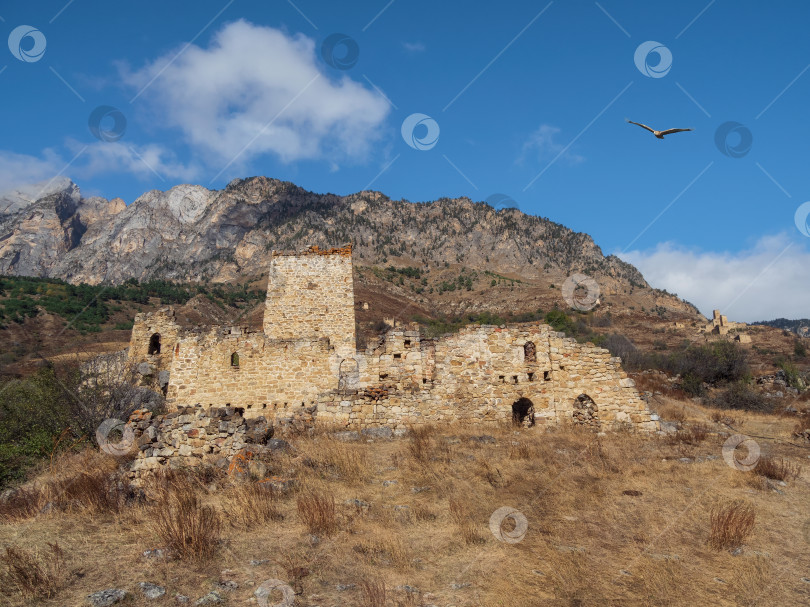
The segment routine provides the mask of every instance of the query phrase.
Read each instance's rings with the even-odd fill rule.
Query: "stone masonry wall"
[[[220,406],[231,405],[244,407],[246,417],[274,416],[276,411],[314,406],[320,393],[338,387],[337,373],[331,371],[334,355],[326,338],[314,340],[271,339],[261,333],[252,333],[239,329],[227,329],[216,328],[206,333],[185,335],[177,341],[174,352],[167,395],[167,407],[172,408],[184,405],[201,404],[205,406]]]
[[[509,422],[522,403],[531,407],[534,423],[545,425],[573,419],[582,395],[593,401],[598,425],[607,428],[628,424],[641,429],[656,429],[645,404],[620,366],[620,360],[612,357],[608,351],[589,344],[580,344],[544,324],[508,328],[492,327],[465,328],[459,334],[429,342],[428,348],[418,344],[412,332],[389,332],[394,350],[371,356],[358,355],[361,378],[356,389],[335,390],[319,397],[317,423],[342,427],[390,425],[394,427],[460,421],[476,424]]]
[[[262,333],[238,327],[214,327],[208,330],[180,330],[171,308],[135,317],[129,357],[137,364],[145,362],[169,375],[166,400],[169,411],[194,406],[200,411],[239,406],[241,419],[262,418],[275,422],[314,415],[315,424],[333,427],[358,427],[390,426],[400,429],[428,423],[506,424],[516,420],[525,426],[545,426],[571,421],[603,430],[628,424],[640,430],[655,430],[658,426],[618,360],[606,350],[570,339],[541,323],[500,326],[471,326],[438,339],[423,339],[416,324],[391,330],[362,352],[356,352],[351,247],[321,251],[314,247],[300,255],[273,255]],[[161,352],[149,354],[150,339],[159,334]]]
[[[343,248],[323,251],[314,246],[301,255],[274,254],[270,266],[267,295],[263,326],[265,335],[271,339],[317,339],[326,338],[338,352],[348,356],[356,349],[352,262],[350,245]]]
[[[180,332],[180,326],[176,323],[174,308],[168,307],[154,312],[137,314],[134,319],[128,357],[136,363],[148,362],[159,370],[169,369],[172,359],[172,352]],[[157,336],[157,340],[159,344],[159,352],[150,354],[150,346],[153,342],[153,336]]]

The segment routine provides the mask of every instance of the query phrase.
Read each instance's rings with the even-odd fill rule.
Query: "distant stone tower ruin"
[[[351,244],[341,248],[321,250],[315,245],[303,253],[293,254],[274,253],[270,265],[266,304],[263,322],[263,332],[270,339],[312,339],[327,338],[337,353],[346,356],[354,353],[356,346]]]

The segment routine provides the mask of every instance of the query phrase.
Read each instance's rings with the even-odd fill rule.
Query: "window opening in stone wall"
[[[501,375],[499,376],[499,380],[503,383],[505,379],[505,376]]]
[[[536,362],[536,347],[533,342],[529,341],[524,346],[524,361],[527,363],[531,363]]]
[[[405,341],[404,339],[404,345],[405,347],[409,347],[411,345],[411,341],[406,339]]]
[[[232,367],[239,367],[240,362],[238,353],[235,352],[231,354],[231,359],[230,357]]]
[[[339,368],[339,383],[338,388],[342,390],[355,389],[359,381],[359,364],[354,358],[348,358],[341,361]]]
[[[518,377],[519,376],[516,375],[512,376],[513,382],[515,384],[519,383],[518,382]]]
[[[530,372],[526,375],[528,375],[528,381],[530,382],[534,381],[534,373]]]
[[[551,372],[549,371],[544,371],[543,373],[543,377],[544,381],[551,381]]]
[[[534,405],[528,398],[522,397],[513,403],[512,408],[512,420],[513,424],[518,426],[529,427],[534,425]]]
[[[150,338],[148,349],[148,354],[153,355],[160,354],[161,346],[161,339],[159,333],[154,333]]]
[[[393,356],[394,359],[401,359],[401,353],[395,353]]]

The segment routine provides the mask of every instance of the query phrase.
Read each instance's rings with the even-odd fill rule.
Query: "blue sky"
[[[0,190],[62,174],[72,177],[86,195],[121,196],[128,204],[145,191],[190,182],[221,189],[232,178],[260,174],[294,182],[313,191],[346,194],[369,188],[415,202],[462,195],[482,201],[497,193],[510,196],[524,212],[538,214],[593,236],[605,253],[616,253],[636,264],[652,284],[678,293],[708,313],[717,306],[741,321],[780,316],[810,316],[809,239],[796,228],[795,212],[810,196],[807,167],[810,159],[810,43],[806,35],[810,6],[805,2],[710,1],[652,2],[561,0],[537,2],[419,1],[315,2],[311,0],[156,2],[125,3],[45,1],[0,6],[0,28],[7,38],[22,24],[39,30],[47,45],[36,61],[21,61],[13,54],[39,52],[30,36],[1,50]],[[418,112],[438,124],[438,141],[425,151],[408,146],[400,130],[404,120]],[[126,130],[116,141],[99,141],[87,126],[98,106],[114,107],[126,121]],[[634,53],[646,41],[657,41],[672,54],[671,69],[659,78],[655,71],[659,58],[654,52],[637,66]],[[338,43],[333,68],[323,55],[323,42],[343,33],[359,52],[340,65],[346,45]],[[740,124],[721,141],[732,153],[740,146],[740,133],[749,132],[753,143],[734,157],[722,153],[715,140],[718,127],[732,121]],[[660,129],[691,126],[693,132],[672,134],[662,141],[624,120],[628,118]],[[110,115],[99,125],[109,140],[118,137]],[[419,125],[413,135],[423,139],[427,127]]]

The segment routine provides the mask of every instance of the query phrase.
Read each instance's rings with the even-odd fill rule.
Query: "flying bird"
[[[691,131],[694,129],[688,128],[683,129],[679,128],[674,128],[661,131],[655,130],[648,126],[643,124],[627,120],[628,123],[634,124],[639,126],[654,134],[655,137],[659,139],[663,139],[665,135],[680,132]]]

